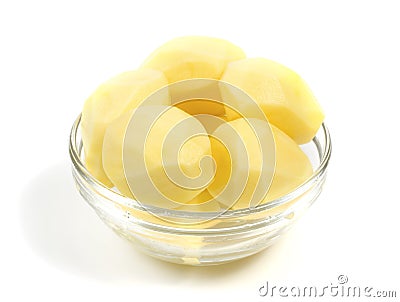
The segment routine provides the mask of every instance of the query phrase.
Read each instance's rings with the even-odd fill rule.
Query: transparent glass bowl
[[[78,189],[81,195],[96,212],[101,219],[119,235],[129,240],[148,255],[173,263],[193,265],[210,265],[226,263],[252,255],[270,246],[310,207],[320,194],[326,178],[327,168],[331,152],[331,145],[330,136],[327,128],[324,124],[312,141],[302,147],[313,164],[314,172],[310,178],[295,190],[280,198],[252,209],[228,211],[214,219],[202,222],[216,215],[212,213],[178,211],[152,207],[145,208],[135,200],[123,196],[99,182],[85,168],[82,142],[80,132],[80,117],[78,117],[71,130],[69,150],[72,163],[72,172]],[[149,213],[149,210],[158,216],[177,223],[167,222]]]

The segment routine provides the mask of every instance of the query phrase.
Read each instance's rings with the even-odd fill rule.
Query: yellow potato
[[[276,161],[275,173],[268,193],[265,199],[262,203],[266,203],[282,196],[294,190],[308,179],[313,173],[313,169],[310,161],[308,157],[292,139],[277,127],[271,125],[276,146],[276,151],[275,155]]]
[[[247,208],[254,192],[256,184],[261,174],[261,163],[263,159],[257,138],[244,118],[239,118],[219,127],[215,132],[221,137],[227,138],[233,140],[229,143],[234,146],[238,146],[238,140],[242,140],[247,150],[247,154],[235,154],[240,151],[230,150],[230,156],[227,149],[220,143],[215,140],[211,140],[213,157],[216,162],[216,172],[214,180],[207,189],[218,201],[233,209]],[[307,157],[293,140],[275,126],[270,125],[275,143],[275,158],[276,162],[274,174],[271,185],[267,194],[263,199],[261,203],[268,202],[286,194],[293,190],[305,181],[313,172],[311,164]],[[227,186],[228,182],[232,182],[238,185],[233,187],[234,190],[238,190],[237,186],[241,186],[243,193],[234,205],[229,198],[220,198],[222,190]],[[246,176],[245,166],[242,160],[238,163],[237,159],[247,155],[249,159],[248,176]],[[220,134],[227,131],[228,127],[227,125],[231,125],[234,130],[238,133],[239,137]],[[232,196],[236,196],[237,192],[226,192],[226,197]],[[240,179],[248,177],[246,184],[240,183]],[[266,122],[260,120],[259,123],[264,123],[264,127],[268,127]],[[264,136],[259,139],[266,139]]]
[[[322,110],[309,87],[298,74],[286,67],[273,61],[261,58],[251,58],[230,63],[227,67],[221,79],[245,91],[262,109],[270,122],[286,133],[295,141],[299,144],[307,143],[314,137],[324,118]],[[221,96],[241,112],[245,110],[244,106],[248,106],[248,103],[243,103],[235,95],[228,85],[221,85]],[[233,111],[227,110],[227,115],[229,121],[240,117]]]
[[[179,108],[192,115],[205,114],[205,115],[224,116],[225,114],[225,107],[222,101],[219,84],[219,80],[202,78],[200,79],[189,79],[173,83],[174,84],[169,85],[169,91],[171,98],[171,104]]]
[[[144,204],[168,208],[176,208],[192,200],[204,190],[207,183],[206,181],[203,187],[190,187],[191,181],[207,170],[210,180],[214,171],[212,166],[205,167],[204,171],[200,167],[200,161],[206,156],[211,156],[211,145],[205,130],[201,123],[195,118],[175,107],[161,106],[142,106],[131,112],[126,113],[112,123],[106,130],[103,146],[103,165],[107,175],[123,195],[137,199]],[[132,138],[142,136],[146,139],[142,142]],[[141,170],[141,165],[144,159],[145,170]],[[151,127],[147,128],[148,123],[154,122]],[[155,114],[159,116],[157,120],[153,120]],[[133,122],[129,121],[134,117]],[[198,133],[198,136],[191,136]],[[134,123],[133,127],[129,123]]]
[[[133,197],[125,176],[123,164],[123,145],[125,133],[133,111],[131,111],[122,115],[107,126],[104,136],[102,151],[102,165],[107,176],[112,182],[115,187],[119,190],[122,195],[132,198]]]
[[[193,99],[195,100],[190,100],[174,105],[177,107],[191,115],[206,114],[210,115],[221,116],[221,117],[225,115],[225,109],[223,104],[211,100]]]
[[[125,72],[113,78],[99,86],[95,92],[91,95],[85,103],[82,113],[81,125],[82,129],[82,138],[84,147],[86,167],[93,176],[107,186],[111,187],[112,183],[108,178],[104,171],[102,163],[102,149],[104,133],[108,125],[122,114],[137,107],[145,98],[160,88],[168,84],[166,78],[160,71],[148,69],[143,69],[139,70]],[[169,104],[168,90],[165,90],[163,94],[160,94],[160,104]]]
[[[182,80],[194,78],[205,78],[220,79],[226,67],[229,62],[245,58],[245,54],[240,48],[225,40],[216,38],[197,36],[186,36],[171,40],[160,47],[151,54],[145,61],[142,66],[149,68],[161,70],[165,74],[170,84]]]
[[[218,201],[216,201],[210,193],[206,190],[200,193],[200,194],[190,201],[185,204],[175,209],[177,210],[193,212],[217,212],[221,211],[221,207]]]
[[[212,154],[216,164],[216,171],[213,181],[207,189],[217,200],[228,208],[244,208],[253,207],[261,203],[264,198],[274,173],[275,161],[274,157],[275,149],[272,132],[270,130],[267,122],[257,119],[245,119],[241,118],[233,121],[222,124],[211,134]]]

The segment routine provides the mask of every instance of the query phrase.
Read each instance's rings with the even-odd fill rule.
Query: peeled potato
[[[107,175],[118,189],[126,196],[135,198],[144,204],[168,208],[177,208],[192,200],[204,190],[206,183],[200,188],[193,188],[185,185],[193,178],[198,177],[202,172],[200,161],[206,156],[211,156],[211,149],[210,142],[203,126],[198,120],[176,107],[160,106],[142,106],[131,112],[126,113],[112,123],[106,130],[103,146],[103,165]],[[177,174],[165,174],[168,170],[178,172]],[[145,163],[145,170],[140,169],[143,159]],[[146,139],[142,141],[133,138],[142,136]],[[134,126],[130,125],[133,116]],[[146,126],[153,122],[150,128]],[[132,194],[132,187],[136,188]],[[155,121],[154,116],[159,116]],[[213,174],[213,170],[208,173]]]
[[[201,79],[189,79],[173,83],[174,84],[169,85],[169,90],[171,98],[171,104],[179,108],[192,115],[197,115],[201,114],[219,116],[225,116],[225,107],[222,101],[219,84],[219,81],[212,79],[199,78]]]
[[[309,87],[298,74],[286,67],[273,61],[261,58],[252,58],[229,63],[221,79],[222,80],[240,88],[248,94],[262,109],[270,122],[283,131],[299,144],[307,143],[314,137],[324,118],[322,110]],[[222,97],[241,111],[246,111],[243,107],[248,105],[237,98],[232,90],[228,85],[223,85],[221,88]],[[229,121],[240,117],[233,111],[227,110],[226,113]]]
[[[193,212],[218,212],[222,209],[218,201],[214,199],[212,195],[206,190],[200,193],[200,194],[190,201],[185,204],[175,209],[177,210]]]
[[[214,101],[208,100],[196,99],[194,100],[190,100],[174,105],[177,107],[191,115],[208,114],[208,115],[223,116],[225,115],[225,109],[223,104]]]
[[[173,83],[182,80],[194,78],[205,78],[220,79],[226,67],[229,62],[245,58],[244,52],[237,46],[223,39],[199,36],[186,36],[184,37],[176,38],[164,44],[155,51],[147,58],[143,64],[144,67],[160,70],[164,73],[167,78],[169,83]]]
[[[207,189],[217,200],[228,208],[244,208],[253,207],[261,203],[264,198],[273,175],[275,163],[274,155],[275,149],[272,133],[270,130],[266,121],[255,119],[245,119],[241,118],[233,121],[221,124],[212,134],[211,145],[212,143],[212,154],[216,164],[216,171],[213,181]]]
[[[107,186],[111,187],[112,183],[104,172],[102,161],[102,149],[105,130],[110,123],[124,113],[135,108],[148,96],[160,88],[168,84],[166,79],[162,72],[156,70],[146,69],[141,69],[134,71],[129,71],[121,74],[100,85],[85,103],[82,113],[81,125],[82,129],[82,138],[84,147],[86,167],[93,176]],[[169,99],[168,92],[166,89],[163,94],[160,94],[160,104],[169,104]]]
[[[102,150],[102,165],[107,176],[118,190],[125,196],[133,198],[133,197],[125,176],[123,164],[123,146],[125,133],[132,114],[132,110],[122,115],[111,123],[110,123],[105,132]]]
[[[275,173],[268,193],[263,203],[268,202],[285,195],[295,189],[307,180],[313,173],[313,169],[310,161],[308,157],[292,139],[277,127],[271,125],[273,132],[276,148],[275,154],[276,162]]]
[[[249,156],[248,178],[246,183],[238,185],[243,187],[232,186],[233,190],[243,189],[243,193],[234,205],[230,199],[220,198],[222,192],[229,182],[239,183],[240,179],[246,177],[246,172],[244,167],[240,170],[243,161],[238,164],[237,159],[245,155],[241,154],[235,154],[236,150],[230,150],[230,156],[227,148],[215,140],[211,140],[213,156],[216,163],[216,172],[214,180],[207,189],[214,197],[231,209],[240,209],[249,207],[249,201],[254,191],[255,185],[259,180],[262,158],[261,152],[257,138],[250,128],[245,119],[241,118],[222,124],[215,132],[221,137],[232,139],[231,145],[238,145],[238,140],[242,139],[247,149],[247,153],[245,156]],[[275,158],[276,162],[274,174],[270,188],[262,203],[268,202],[286,194],[293,190],[305,181],[313,172],[311,164],[307,157],[293,140],[275,126],[270,125],[275,143]],[[229,124],[238,132],[239,137],[235,137],[222,134],[227,131]],[[234,196],[236,192],[226,192],[228,198],[230,193]],[[260,120],[259,123],[263,123],[266,128],[268,123]]]

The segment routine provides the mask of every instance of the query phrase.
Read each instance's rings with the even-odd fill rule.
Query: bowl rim
[[[331,137],[327,126],[323,122],[320,128],[322,131],[325,143],[323,149],[316,136],[312,140],[316,146],[320,160],[318,166],[310,177],[304,182],[296,188],[287,194],[267,203],[251,208],[232,210],[226,210],[219,212],[202,212],[175,210],[143,205],[139,202],[123,195],[107,187],[93,176],[86,168],[80,156],[83,148],[82,139],[77,145],[77,136],[80,126],[82,114],[79,114],[72,126],[69,138],[69,153],[73,166],[77,171],[81,177],[99,193],[114,203],[123,208],[132,208],[136,210],[149,212],[153,214],[161,214],[168,217],[174,218],[193,219],[202,219],[215,218],[217,213],[218,219],[229,218],[250,215],[273,209],[286,204],[305,193],[324,174],[330,160],[332,149]]]

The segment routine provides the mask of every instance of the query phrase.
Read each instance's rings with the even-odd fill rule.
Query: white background
[[[139,294],[146,301],[159,300],[189,301],[223,299],[227,301],[267,301],[258,296],[258,288],[268,281],[278,285],[314,285],[335,283],[338,275],[345,274],[353,285],[370,286],[380,289],[395,289],[400,297],[399,276],[399,156],[400,48],[399,43],[400,19],[396,1],[256,1],[79,1],[0,1],[0,94],[1,132],[0,277],[0,301],[139,301]],[[241,46],[249,56],[262,56],[279,61],[300,73],[311,86],[326,112],[326,122],[332,133],[333,153],[325,189],[317,202],[295,227],[274,246],[261,254],[229,265],[206,268],[184,267],[161,262],[144,255],[110,231],[76,192],[72,181],[67,147],[69,130],[87,97],[99,83],[120,72],[136,68],[153,49],[173,37],[196,34],[215,36],[227,39]]]

